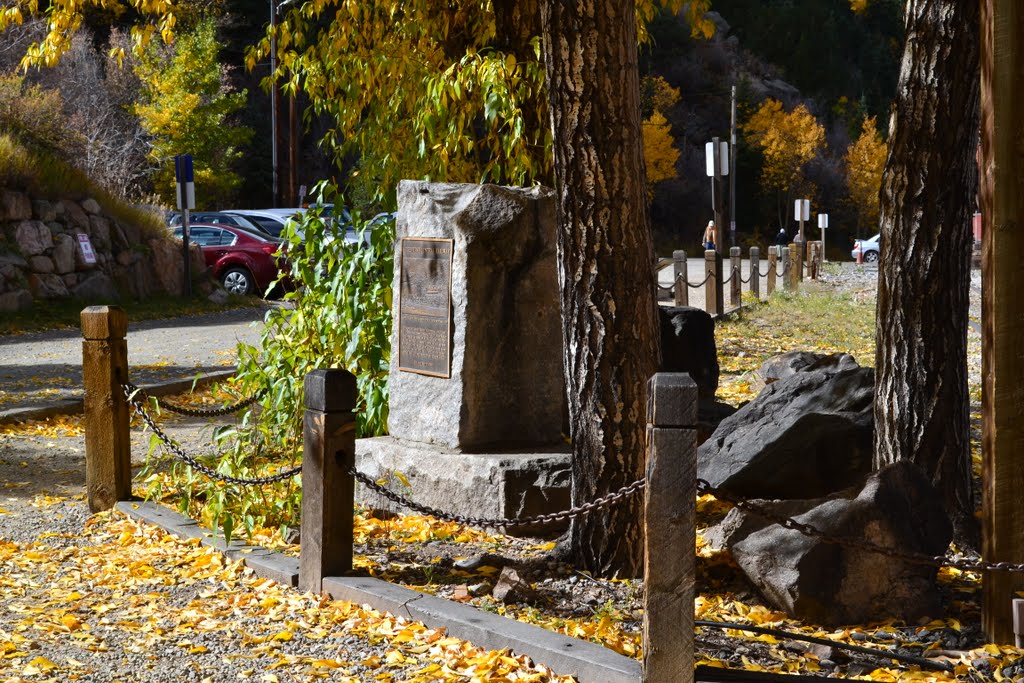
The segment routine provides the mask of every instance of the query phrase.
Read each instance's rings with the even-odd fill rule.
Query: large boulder
[[[660,371],[665,372],[688,372],[697,385],[699,398],[713,399],[718,387],[720,369],[717,358],[714,319],[702,309],[691,307],[659,307],[659,315],[662,357]]]
[[[112,280],[102,272],[96,272],[72,288],[71,294],[76,298],[90,304],[114,303],[120,300],[120,296]]]
[[[845,353],[824,354],[806,351],[791,351],[773,357],[764,362],[758,370],[753,383],[758,391],[775,381],[791,376],[799,372],[826,371],[832,371],[850,369],[858,367],[854,357]]]
[[[57,299],[66,297],[70,294],[62,278],[55,274],[44,274],[30,273],[27,278],[29,288],[36,299]]]
[[[34,220],[25,220],[18,223],[15,233],[15,238],[19,252],[28,257],[42,254],[53,246],[52,234],[49,229],[43,222]]]
[[[944,511],[939,496],[923,474],[910,461],[901,461],[867,477],[863,485],[822,499],[799,501],[755,501],[773,514],[790,517],[833,538],[867,543],[893,550],[895,554],[885,554],[852,545],[829,542],[735,508],[722,523],[726,544],[738,566],[772,605],[801,620],[825,625],[858,624],[894,617],[909,622],[939,614],[942,601],[935,582],[937,567],[903,559],[895,553],[916,553],[930,556],[943,555],[952,537],[952,527]]]
[[[736,494],[759,498],[813,498],[846,488],[870,472],[872,456],[874,373],[869,367],[850,370],[802,372],[772,383],[753,400],[722,421],[711,437],[698,447],[698,477]]]
[[[56,237],[52,257],[57,273],[62,274],[72,273],[75,269],[76,262],[75,255],[77,247],[77,240],[69,235],[63,234]]]

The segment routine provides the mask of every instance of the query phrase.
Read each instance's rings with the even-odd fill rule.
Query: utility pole
[[[734,84],[731,88],[731,114],[730,137],[729,164],[730,171],[729,180],[729,210],[730,232],[730,246],[737,246],[736,241],[736,220],[735,197],[736,153],[737,102],[737,89]]]
[[[271,143],[272,165],[272,207],[278,207],[279,187],[279,176],[277,143],[278,139],[277,104],[277,91],[275,79],[276,65],[276,19],[277,11],[275,5],[275,0],[270,0],[270,20],[271,36],[270,43],[271,109]]]

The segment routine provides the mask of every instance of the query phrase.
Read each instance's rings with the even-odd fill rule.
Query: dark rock
[[[76,298],[89,303],[103,303],[116,302],[121,299],[115,285],[107,275],[97,272],[81,282],[71,290],[71,294]]]
[[[35,298],[46,299],[53,299],[62,298],[68,296],[68,290],[61,277],[54,274],[44,274],[30,273],[27,278],[28,285]]]
[[[731,405],[711,399],[698,399],[698,421],[697,425],[698,437],[698,445],[707,440],[715,431],[723,420],[736,412],[737,408]]]
[[[718,387],[720,369],[717,358],[714,320],[707,312],[695,307],[659,307],[662,357],[661,372],[687,372],[698,386],[698,397],[713,399]]]
[[[711,437],[698,447],[698,477],[735,494],[758,498],[813,498],[846,488],[870,472],[872,449],[874,374],[871,368],[858,368],[853,370],[802,372],[772,383],[753,400],[722,421]]]
[[[728,515],[726,524],[734,528],[726,541],[736,563],[772,605],[801,620],[826,625],[864,623],[891,617],[911,622],[941,613],[941,598],[936,582],[937,568],[893,556],[829,542],[787,528],[736,508]],[[944,554],[952,537],[952,527],[942,507],[940,497],[922,473],[910,461],[900,461],[868,477],[863,485],[822,499],[802,501],[757,501],[772,513],[790,517],[831,537],[878,545],[903,553],[919,553],[931,556]]]
[[[790,376],[799,372],[809,372],[821,370],[832,371],[851,369],[859,367],[853,356],[844,353],[824,354],[802,351],[793,351],[778,355],[764,362],[756,372],[765,385]]]

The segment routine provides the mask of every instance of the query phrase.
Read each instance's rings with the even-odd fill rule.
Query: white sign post
[[[823,262],[827,262],[827,258],[825,254],[825,232],[828,225],[829,215],[826,213],[818,213],[818,226],[821,231],[822,253],[822,258]]]
[[[719,188],[720,178],[729,174],[729,144],[714,137],[711,142],[707,142],[705,147],[706,155],[706,175],[712,178],[712,194],[713,210],[715,218],[715,250],[720,252],[724,245],[724,227],[719,206],[721,192]]]
[[[195,209],[195,199],[193,165],[191,154],[174,156],[175,165],[177,209],[182,210],[182,220],[183,229],[182,233],[183,245],[184,273],[184,293],[187,298],[191,298],[191,285],[189,235],[190,230],[189,217],[189,210]]]

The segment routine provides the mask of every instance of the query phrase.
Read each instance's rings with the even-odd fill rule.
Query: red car
[[[280,270],[286,268],[282,258],[274,255],[281,250],[282,241],[270,236],[227,224],[191,224],[189,232],[189,241],[201,247],[207,265],[229,293],[239,295],[248,295],[256,292],[265,293],[271,282],[278,278]],[[182,238],[182,227],[178,226],[172,232],[177,237]]]

